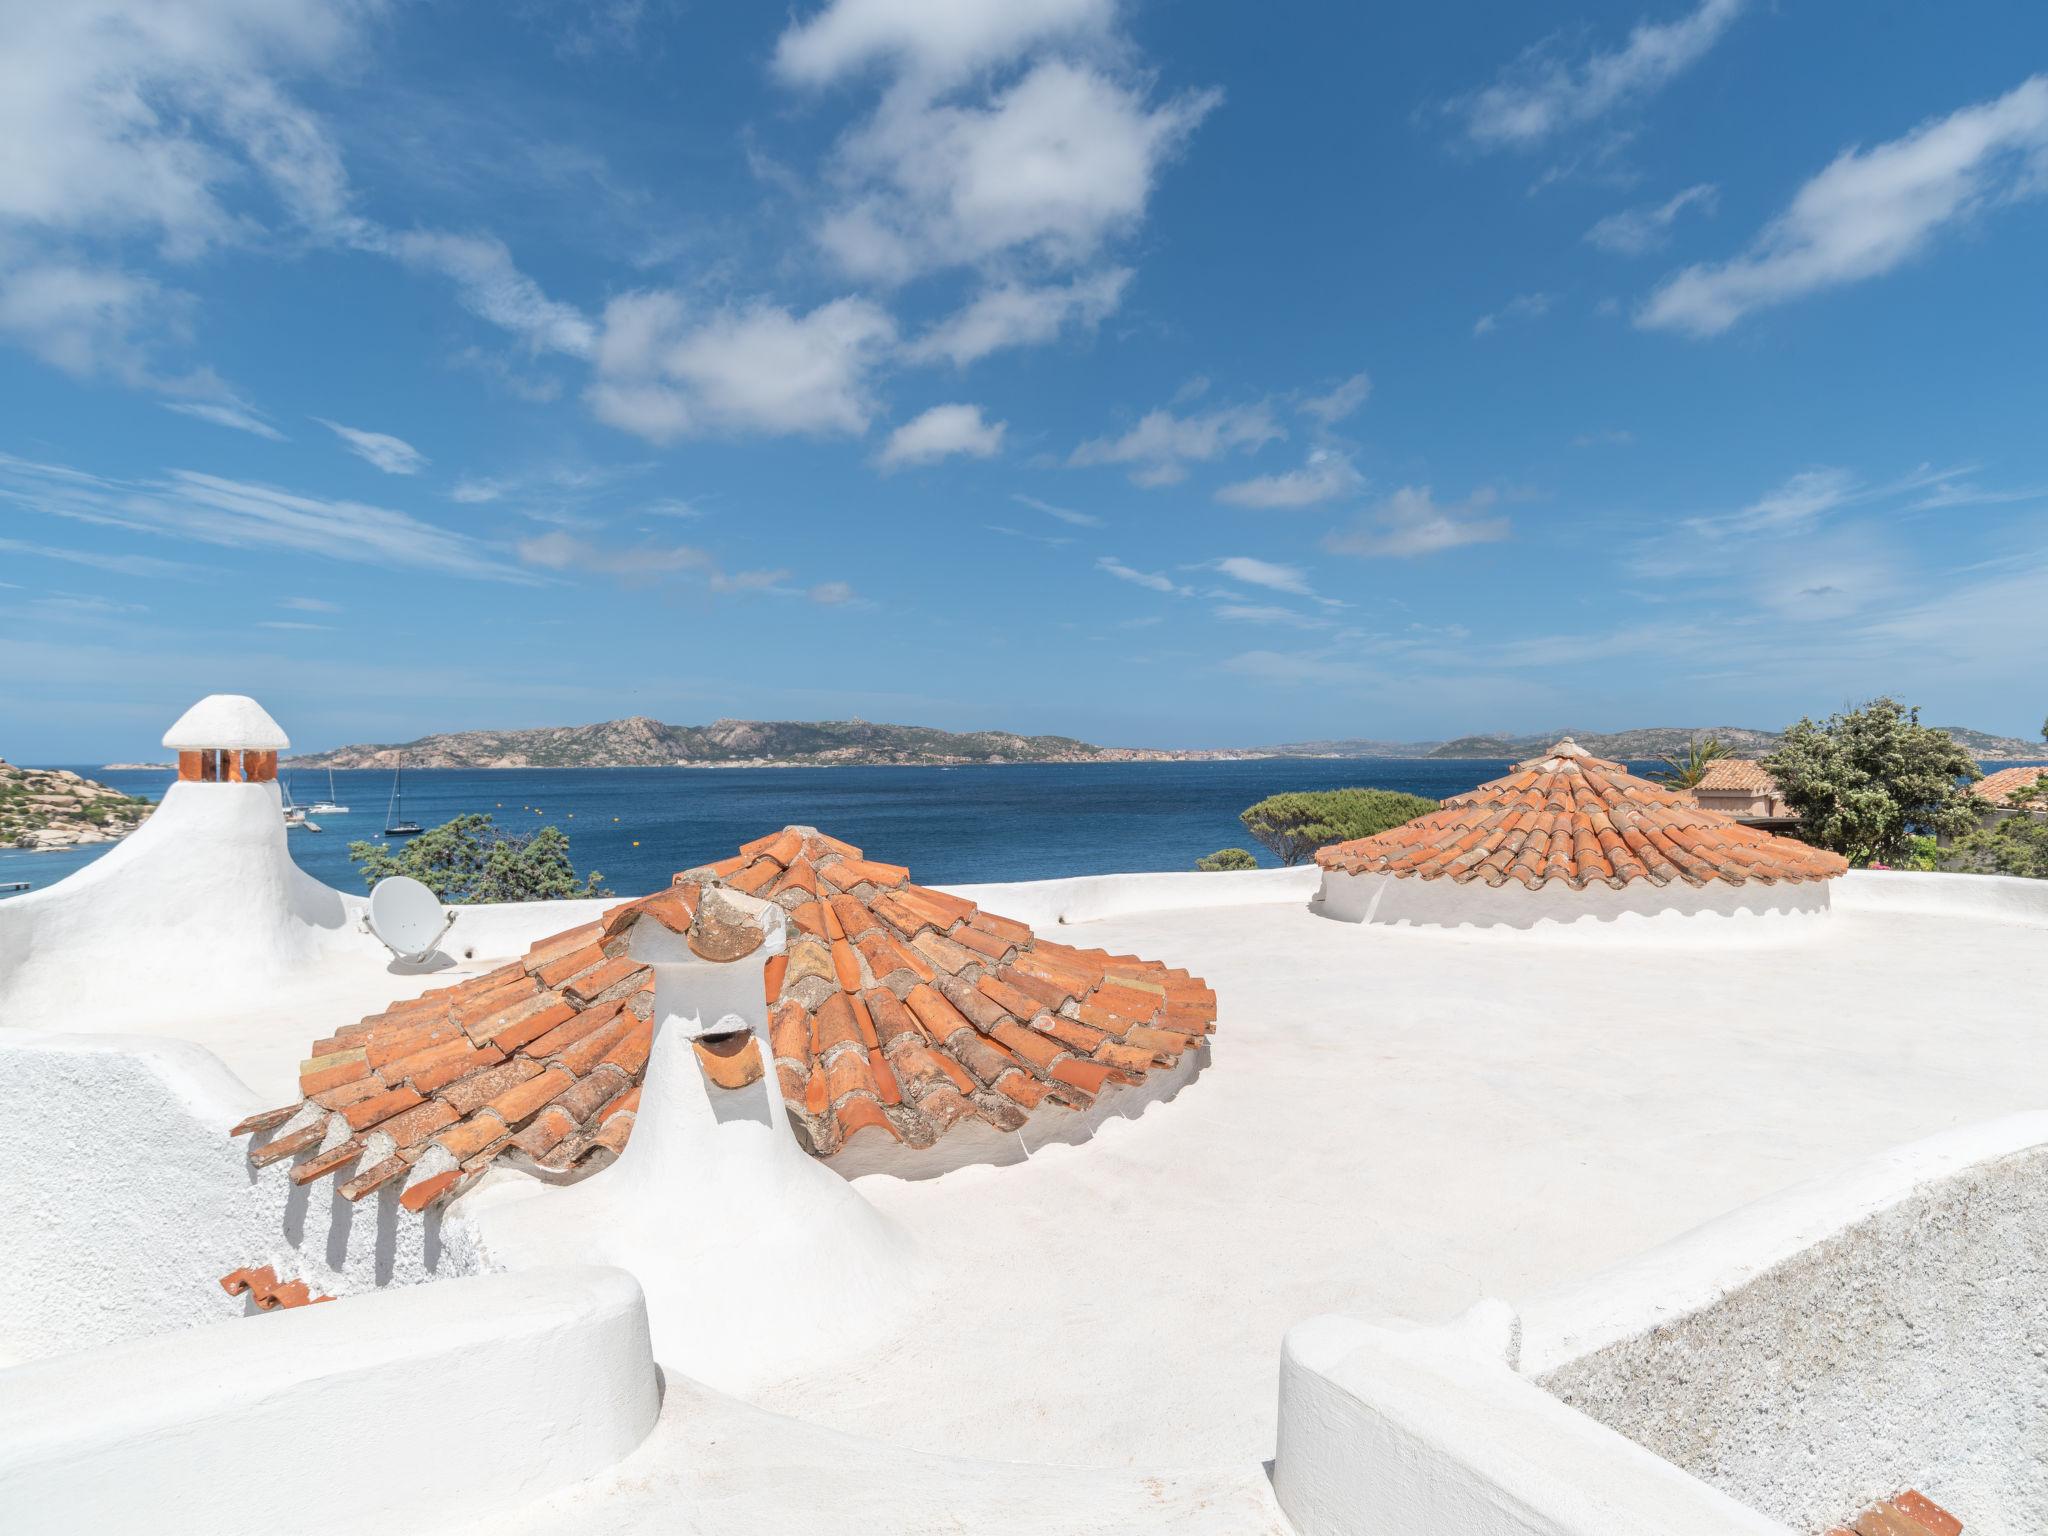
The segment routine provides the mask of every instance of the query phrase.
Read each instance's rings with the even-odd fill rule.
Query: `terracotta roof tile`
[[[686,935],[693,951],[749,965],[760,935],[734,932],[706,894],[716,883],[763,893],[792,918],[787,952],[762,964],[768,1039],[787,1109],[804,1145],[819,1157],[878,1132],[913,1149],[928,1147],[967,1118],[1014,1130],[1032,1113],[1062,1114],[1176,1059],[1215,1027],[1216,995],[1181,969],[1039,939],[1028,925],[980,911],[975,903],[911,883],[907,871],[807,828],[790,827],[748,845],[736,859],[683,872],[669,888],[534,945],[521,961],[389,1007],[318,1042],[303,1067],[301,1103],[245,1118],[234,1135],[282,1133],[251,1148],[257,1165],[295,1158],[302,1183],[332,1176],[350,1201],[402,1183],[402,1205],[415,1212],[461,1191],[497,1158],[562,1176],[604,1166],[630,1137],[652,1040],[652,970],[628,954],[632,927],[644,918]],[[740,1042],[700,1041],[696,1056],[716,1086],[738,1089],[760,1076],[759,1056]]]
[[[1693,787],[1697,790],[1714,791],[1749,792],[1775,795],[1778,787],[1775,779],[1758,761],[1731,757],[1715,758],[1708,764],[1700,781]]]
[[[2048,769],[2035,766],[2005,768],[1994,772],[1970,786],[1972,793],[1994,805],[2011,808],[2016,806],[2015,794],[2032,790],[2048,773]],[[2029,803],[2034,808],[2048,810],[2048,793]]]
[[[272,1266],[257,1268],[241,1268],[220,1278],[221,1287],[231,1296],[248,1295],[259,1310],[272,1311],[336,1300],[333,1296],[311,1294],[304,1280],[280,1282]]]
[[[1444,801],[1440,809],[1375,836],[1324,847],[1315,856],[1325,870],[1504,885],[1511,879],[1534,891],[1555,880],[1575,890],[1597,882],[1617,889],[1636,879],[1663,885],[1675,879],[1697,886],[1717,879],[1732,885],[1810,881],[1834,878],[1848,868],[1842,857],[1743,825],[1728,815],[1696,807],[1688,796],[1631,775],[1621,764],[1593,757],[1567,740],[1507,775]]]

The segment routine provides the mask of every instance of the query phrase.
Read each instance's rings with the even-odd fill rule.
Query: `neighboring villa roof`
[[[1997,806],[2010,807],[2014,805],[2012,797],[2016,792],[2030,789],[2048,774],[2048,770],[2038,766],[2002,768],[1969,786],[1972,793]],[[2035,808],[2048,809],[2048,795],[2032,803]]]
[[[212,750],[280,751],[290,748],[289,738],[271,716],[254,699],[244,695],[214,694],[201,699],[185,712],[166,732],[161,740],[164,748],[181,751]]]
[[[1677,879],[1696,886],[1718,879],[1732,885],[1810,881],[1840,876],[1848,866],[1840,856],[1744,826],[1729,815],[1698,807],[1689,796],[1634,776],[1618,763],[1594,757],[1568,738],[1509,774],[1444,801],[1441,809],[1369,838],[1319,849],[1316,861],[1326,870],[1504,885],[1511,878],[1534,891],[1556,880],[1576,890],[1597,882],[1617,889],[1639,879],[1660,886]]]
[[[761,947],[762,934],[735,923],[732,892],[773,902],[790,913],[788,949],[765,963],[769,1042],[786,1103],[813,1153],[830,1157],[866,1128],[923,1149],[965,1119],[1012,1131],[1045,1105],[1084,1109],[1108,1086],[1138,1082],[1214,1032],[1215,994],[1181,969],[1040,940],[1027,925],[980,911],[977,904],[911,883],[905,868],[865,860],[860,849],[794,826],[745,846],[737,857],[677,875],[671,889],[613,908],[599,920],[535,944],[521,961],[389,1008],[314,1044],[299,1078],[304,1101],[245,1119],[232,1134],[285,1130],[250,1155],[259,1165],[315,1150],[291,1175],[300,1184],[335,1173],[350,1201],[401,1178],[439,1146],[443,1171],[408,1183],[403,1203],[417,1211],[499,1159],[557,1177],[612,1160],[630,1135],[653,1037],[653,969],[627,953],[633,925],[650,919],[682,935],[707,959],[742,958]],[[697,1056],[718,1086],[737,1089],[759,1077],[758,1056],[714,1039],[696,1041]],[[348,1138],[322,1153],[337,1115]]]
[[[1696,791],[1715,791],[1775,794],[1779,788],[1775,779],[1758,761],[1723,756],[1710,761],[1702,777],[1694,787]]]

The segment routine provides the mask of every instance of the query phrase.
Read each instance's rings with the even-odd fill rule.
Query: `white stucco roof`
[[[163,735],[162,746],[177,751],[216,749],[275,751],[290,748],[289,737],[255,699],[243,695],[213,694],[198,701]]]

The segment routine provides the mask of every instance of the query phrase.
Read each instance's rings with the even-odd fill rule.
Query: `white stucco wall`
[[[444,1235],[437,1211],[421,1217],[402,1212],[390,1187],[353,1206],[334,1192],[331,1180],[300,1188],[288,1180],[292,1159],[258,1170],[245,1160],[249,1142],[228,1137],[229,1126],[265,1107],[212,1053],[192,1043],[148,1037],[0,1031],[0,1360],[24,1360],[240,1316],[251,1304],[222,1292],[218,1279],[238,1267],[272,1265],[282,1279],[305,1278],[313,1292],[340,1295],[471,1271],[479,1262],[458,1229]]]
[[[1283,1343],[1274,1490],[1298,1536],[1387,1536],[1395,1532],[1478,1536],[1790,1536],[1776,1524],[1564,1405],[1515,1372],[1515,1318],[1504,1303],[1483,1303],[1456,1324],[1431,1329],[1327,1315],[1291,1327]]]
[[[1978,921],[2048,927],[2048,881],[2009,876],[1882,870],[1856,870],[1838,880],[1835,905],[1841,911],[1967,917]]]
[[[991,912],[1043,929],[1141,913],[1282,903],[1307,902],[1316,890],[1319,871],[1312,863],[1283,868],[1216,872],[1143,872],[1021,882],[945,886],[948,892],[978,903]]]
[[[1810,920],[1829,911],[1831,882],[1732,885],[1716,880],[1697,887],[1678,880],[1661,887],[1646,881],[1630,881],[1618,889],[1597,883],[1577,891],[1555,880],[1533,891],[1512,880],[1499,886],[1376,873],[1357,874],[1325,870],[1313,904],[1317,913],[1337,921],[1417,928],[1570,931],[1576,936],[1654,936],[1658,942],[1681,936],[1754,939],[1797,938]]]
[[[1796,1530],[1818,1531],[1903,1486],[1918,1486],[1962,1519],[1973,1536],[2036,1536],[2048,1527],[2048,1113],[2011,1117],[1911,1144],[1840,1175],[1798,1186],[1713,1222],[1654,1252],[1525,1306],[1522,1368],[1561,1400]]]
[[[661,1399],[638,1284],[619,1269],[565,1268],[487,1277],[281,1312],[0,1370],[0,1524],[13,1536],[68,1536],[77,1532],[291,1532],[306,1536],[415,1531],[516,1509],[618,1462],[648,1435]]]

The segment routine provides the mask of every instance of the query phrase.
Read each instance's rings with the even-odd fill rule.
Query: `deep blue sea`
[[[675,871],[730,854],[739,844],[791,823],[810,823],[936,885],[1114,872],[1191,869],[1196,859],[1221,847],[1250,845],[1237,813],[1272,792],[1362,785],[1443,797],[1499,775],[1512,765],[1501,760],[1273,759],[1260,761],[931,768],[407,770],[404,779],[404,813],[429,828],[463,812],[486,811],[511,830],[557,824],[568,834],[578,872],[601,871],[610,890],[633,895],[664,886]],[[393,780],[388,771],[336,771],[334,788],[350,814],[317,817],[324,831],[291,830],[288,841],[298,865],[333,886],[360,891],[363,882],[346,855],[351,839],[380,840]],[[0,880],[51,884],[113,846],[39,854],[0,849]],[[148,799],[159,798],[172,778],[167,771],[110,772],[93,765],[60,765]],[[323,770],[285,775],[298,801],[326,795],[328,774]]]

